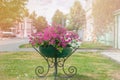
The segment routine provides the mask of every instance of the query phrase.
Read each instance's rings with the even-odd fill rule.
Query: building
[[[120,9],[116,11],[115,11],[114,15],[115,17],[115,21],[114,34],[114,47],[118,49],[120,49]]]
[[[34,26],[32,26],[32,20],[26,17],[22,20],[24,21],[18,22],[16,22],[15,26],[11,28],[11,31],[16,34],[16,37],[21,38],[27,38],[29,34],[30,36],[31,34],[36,32],[36,30]]]
[[[92,4],[94,0],[86,0],[86,10],[85,8],[86,14],[86,27],[84,29],[84,41],[93,41],[95,36],[94,35],[94,25],[93,27],[94,23],[93,17],[92,14]]]

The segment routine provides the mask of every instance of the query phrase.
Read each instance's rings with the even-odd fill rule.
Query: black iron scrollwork
[[[45,72],[44,67],[40,66],[38,66],[37,68],[36,66],[35,73],[38,77],[44,77],[48,74],[49,70],[49,67],[46,73]]]
[[[58,58],[58,62],[56,63],[58,63],[58,67],[63,67],[64,63],[66,58]]]
[[[61,67],[63,71],[67,78],[68,77],[73,77],[77,72],[77,68],[73,66],[70,66],[67,71],[65,70],[64,66],[65,62],[68,58],[68,57],[72,55],[72,53],[73,53],[78,49],[73,49],[73,50],[70,55],[69,55],[65,57],[57,58],[58,57],[52,58],[50,58],[45,56],[41,54],[41,56],[43,56],[47,63],[48,67],[47,71],[45,71],[45,68],[41,66],[36,67],[35,72],[35,74],[39,77],[46,77],[49,71],[49,69],[54,67],[55,69],[55,76],[54,74],[55,78],[54,80],[58,79],[56,78],[57,76],[57,67]],[[40,52],[37,48],[33,46],[34,50],[35,49],[39,54]]]
[[[75,75],[76,75],[77,71],[77,68],[75,66],[71,66],[68,68],[68,72],[66,72],[63,66],[63,72],[66,74],[64,75],[68,75],[65,77],[71,77]]]

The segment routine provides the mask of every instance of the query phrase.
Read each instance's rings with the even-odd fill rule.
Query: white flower
[[[72,40],[70,44],[71,46],[75,48],[79,48],[79,47],[81,44],[81,42],[77,40]]]

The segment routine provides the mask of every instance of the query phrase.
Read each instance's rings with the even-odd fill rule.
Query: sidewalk
[[[107,57],[119,63],[120,63],[120,50],[115,49],[109,50],[105,50],[91,49],[79,49],[75,52],[100,52],[101,55],[102,53],[102,55]]]
[[[120,50],[116,50],[118,51],[107,51],[101,52],[101,54],[107,57],[108,57],[113,60],[119,63],[120,63]]]

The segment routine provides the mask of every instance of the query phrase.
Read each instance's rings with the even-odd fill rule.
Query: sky
[[[42,16],[46,17],[46,19],[48,22],[49,24],[51,21],[51,19],[57,9],[58,9],[64,13],[65,14],[69,13],[70,7],[73,5],[74,1],[77,1],[75,0],[29,0],[26,6],[31,14],[34,10],[38,16]],[[83,6],[84,9],[85,7],[85,0],[78,0],[80,1],[82,6]]]

